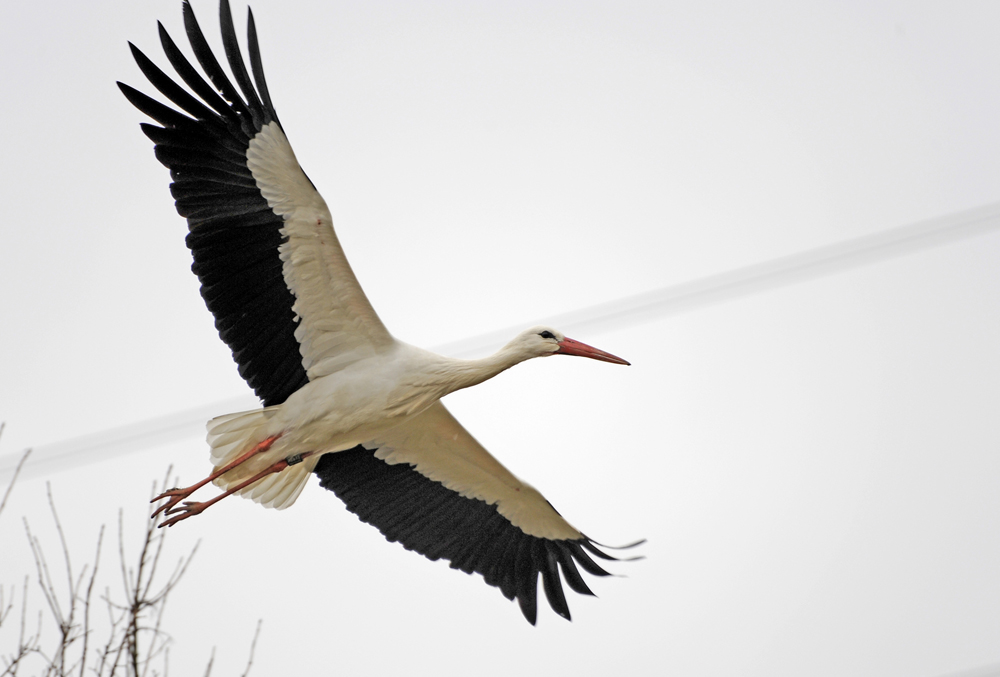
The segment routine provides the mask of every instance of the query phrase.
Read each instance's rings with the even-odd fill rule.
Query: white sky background
[[[572,624],[543,609],[535,629],[492,587],[388,543],[315,485],[284,513],[232,498],[170,532],[174,558],[202,539],[201,551],[169,607],[173,675],[201,674],[212,646],[218,646],[214,675],[239,674],[258,618],[265,619],[253,674],[546,674],[939,675],[1000,662],[1000,415],[1000,233],[995,232],[867,267],[622,330],[575,336],[633,361],[631,368],[567,359],[536,360],[447,401],[458,417],[503,463],[541,489],[569,520],[597,540],[616,544],[647,536],[646,560],[613,567],[628,577],[592,581],[600,600],[571,596]],[[715,3],[353,3],[256,0],[253,4],[272,98],[302,165],[324,195],[355,271],[387,326],[405,341],[431,346],[807,249],[1000,200],[1000,4],[993,2]],[[0,123],[6,132],[0,167],[0,197],[6,206],[0,274],[0,417],[7,422],[0,455],[248,393],[201,300],[163,169],[137,124],[146,119],[117,92],[116,79],[153,94],[126,49],[130,39],[163,67],[155,21],[184,43],[179,1],[66,3],[10,3],[0,24]],[[137,540],[151,483],[172,462],[186,484],[209,471],[205,444],[195,438],[49,476],[78,564],[89,558],[99,524],[113,525],[120,506]],[[20,482],[0,522],[0,583],[19,583],[32,567],[20,517],[25,514],[56,554],[41,478]],[[194,4],[209,41],[221,52],[214,1]],[[113,546],[103,557],[108,586],[115,584]],[[242,4],[233,6],[241,37],[246,16]]]

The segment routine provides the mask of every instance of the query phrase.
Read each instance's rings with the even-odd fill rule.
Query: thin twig
[[[15,589],[13,585],[11,586],[9,600],[5,600],[4,595],[4,588],[0,584],[0,628],[8,616],[14,605]]]
[[[88,646],[90,633],[90,608],[93,590],[99,565],[102,543],[103,543],[104,525],[102,525],[99,532],[93,567],[87,589],[84,601],[83,646],[81,651],[80,670],[80,677],[84,677],[85,673]]]
[[[61,626],[63,617],[49,572],[46,560],[39,541],[32,533],[28,523],[25,518],[23,521],[38,573],[38,581],[44,597],[57,623]]]
[[[206,668],[206,671],[204,677],[210,677],[211,671],[214,663],[215,653],[215,647],[213,646],[210,654],[210,658]]]
[[[64,675],[68,672],[66,664],[66,654],[69,647],[75,639],[72,637],[73,623],[76,607],[77,589],[74,585],[73,574],[69,550],[52,495],[50,482],[46,482],[46,488],[47,498],[59,538],[64,557],[68,587],[69,602],[68,607],[68,617],[57,617],[61,638],[58,655],[59,674]],[[53,597],[57,599],[55,593],[54,586],[52,586]]]
[[[118,520],[118,530],[119,560],[123,586],[127,599],[129,595],[130,585],[130,575],[127,569],[124,547],[123,527],[122,518],[122,511],[119,509]]]
[[[18,476],[21,470],[32,450],[30,448],[25,450],[15,469],[14,473],[8,486],[0,503],[0,512],[1,514],[11,493]],[[0,423],[0,434],[1,436],[5,425],[5,423]]]
[[[245,669],[241,676],[242,677],[248,677],[253,661],[256,644],[260,634],[262,623],[262,619],[258,619],[258,621],[253,639],[251,644],[248,661]]]
[[[103,675],[105,665],[108,664],[108,659],[111,654],[115,636],[117,635],[118,621],[115,616],[115,609],[109,598],[111,592],[105,587],[105,595],[101,598],[105,601],[108,614],[108,621],[110,629],[110,633],[107,641],[104,646],[98,653],[98,658],[95,671],[96,675]]]
[[[165,533],[159,532],[157,539],[157,546],[149,574],[147,587],[143,592],[143,597],[148,597],[150,587],[155,576],[157,563],[158,564],[165,540]],[[151,541],[156,530],[156,523],[160,520],[150,520],[147,524],[146,540]],[[165,488],[169,481],[169,476],[172,471],[172,465],[167,468],[162,486]],[[151,498],[159,494],[155,480],[150,493]]]
[[[139,667],[139,648],[138,644],[139,622],[142,611],[142,604],[141,591],[144,571],[147,559],[149,541],[148,536],[144,541],[140,553],[139,564],[135,574],[134,584],[131,590],[126,589],[126,597],[130,598],[129,623],[126,632],[128,643],[128,656],[132,669],[132,675],[136,677],[140,674]],[[119,509],[119,524],[122,524],[122,511]],[[120,539],[122,530],[120,525]]]
[[[39,615],[39,631],[25,639],[25,634],[27,626],[27,604],[29,577],[25,576],[23,588],[18,644],[16,652],[10,656],[9,661],[5,657],[6,666],[4,672],[0,673],[0,677],[15,677],[24,659],[32,653],[41,653],[37,645],[40,634],[41,615]]]

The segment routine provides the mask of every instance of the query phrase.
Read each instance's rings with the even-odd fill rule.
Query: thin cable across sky
[[[573,333],[594,333],[633,325],[810,280],[991,232],[1000,229],[1000,206],[999,202],[809,250],[546,318],[542,321]],[[260,405],[254,396],[247,394],[61,442],[36,447],[21,470],[21,477],[31,478],[203,434],[205,421],[222,412],[248,410]],[[473,357],[494,349],[523,327],[543,323],[538,320],[498,330],[432,348],[437,352],[454,357]],[[14,473],[22,453],[0,456],[0,478],[5,480]]]

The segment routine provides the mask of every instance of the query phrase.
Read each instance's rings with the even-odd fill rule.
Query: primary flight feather
[[[628,362],[543,326],[527,329],[489,358],[468,361],[443,357],[396,340],[385,328],[354,276],[336,236],[327,205],[299,165],[277,117],[264,78],[252,12],[248,19],[249,73],[239,49],[228,1],[219,4],[224,51],[236,87],[216,60],[186,0],[183,5],[184,27],[204,79],[159,24],[160,39],[167,59],[189,90],[176,83],[130,42],[136,63],[155,88],[178,108],[169,107],[124,84],[117,83],[129,101],[160,125],[141,124],[142,131],[155,143],[155,157],[169,168],[177,211],[189,222],[188,242],[203,297],[244,378],[262,401],[263,409],[220,416],[207,424],[213,472],[198,484],[166,492],[154,500],[167,499],[154,513],[169,516],[160,526],[174,525],[234,493],[279,510],[293,504],[312,472],[354,512],[391,539],[432,559],[446,558],[454,568],[479,573],[509,599],[517,599],[526,619],[535,623],[538,575],[550,605],[560,616],[570,617],[561,581],[578,593],[592,594],[577,567],[596,575],[608,575],[590,556],[614,560],[558,514],[537,490],[517,478],[495,459],[451,416],[439,399],[450,393],[482,382],[527,359],[557,354],[576,355],[618,364]],[[206,502],[185,501],[194,491],[212,481],[225,492]]]

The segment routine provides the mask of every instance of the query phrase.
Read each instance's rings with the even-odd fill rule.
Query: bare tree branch
[[[211,671],[214,663],[215,653],[215,647],[213,647],[210,656],[209,661],[207,665],[206,670],[204,677],[210,677]]]
[[[23,454],[16,467],[10,482],[5,492],[2,500],[0,500],[0,512],[1,514],[5,506],[20,472],[32,450],[29,447]],[[5,425],[5,423],[0,423],[0,434],[1,436]]]
[[[148,520],[137,559],[127,557],[123,511],[118,514],[118,550],[122,597],[115,597],[106,586],[101,596],[107,616],[96,635],[91,612],[97,583],[105,526],[100,527],[93,562],[84,564],[78,571],[74,569],[69,547],[49,484],[46,489],[51,514],[62,551],[64,572],[56,572],[49,564],[40,539],[24,518],[24,528],[35,565],[35,574],[48,612],[39,611],[37,630],[28,630],[28,596],[30,576],[25,577],[21,603],[20,625],[16,647],[0,656],[0,677],[16,677],[21,670],[46,677],[86,677],[90,672],[99,677],[167,677],[171,638],[162,626],[167,599],[186,573],[199,547],[197,543],[186,556],[180,557],[165,581],[159,580],[166,551],[164,543],[167,531],[157,529],[158,520]],[[6,627],[15,605],[16,588],[0,586],[0,627]],[[57,635],[49,652],[42,644],[43,628],[46,618],[55,624]],[[261,628],[258,621],[244,675],[249,674]],[[63,594],[54,574],[65,574],[67,589]],[[215,657],[214,647],[206,668],[206,676],[210,675]],[[0,507],[4,506],[12,489],[8,486]],[[167,486],[171,471],[168,467],[162,486]],[[158,492],[154,481],[152,496]]]
[[[262,624],[262,619],[259,619],[256,628],[253,639],[251,644],[248,662],[244,671],[240,677],[248,677],[251,668],[253,663],[253,659],[257,641],[258,640]]]
[[[90,611],[93,589],[96,579],[100,558],[101,549],[103,541],[104,525],[102,525],[99,532],[94,561],[94,565],[91,571],[90,580],[87,587],[84,602],[83,645],[81,652],[80,668],[79,677],[84,677],[85,673],[88,642],[91,634],[90,623]]]

